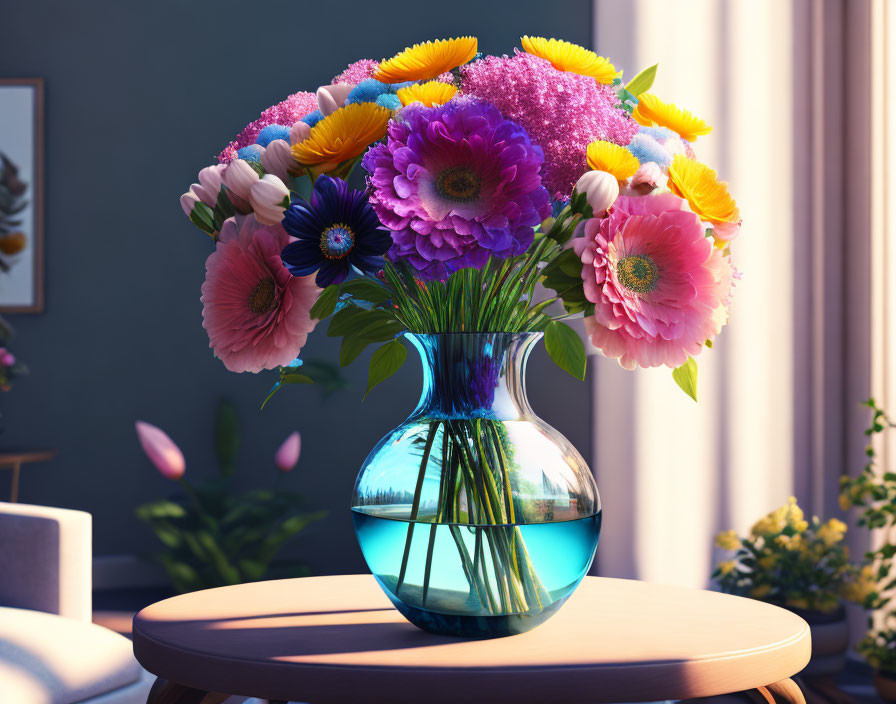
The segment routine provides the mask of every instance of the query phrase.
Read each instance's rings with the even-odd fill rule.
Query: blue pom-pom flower
[[[279,139],[289,141],[290,128],[277,124],[272,124],[264,127],[260,132],[255,143],[265,148],[273,141]]]

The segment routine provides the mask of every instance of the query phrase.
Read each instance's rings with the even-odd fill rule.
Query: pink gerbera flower
[[[206,260],[206,279],[202,286],[203,324],[209,335],[210,346],[231,372],[256,372],[288,364],[296,358],[317,321],[310,318],[309,312],[320,293],[313,276],[294,277],[287,271],[280,258],[281,251],[291,240],[281,226],[262,226],[251,215],[242,218],[239,224],[232,218],[224,222],[216,249]]]
[[[715,336],[726,322],[733,275],[731,263],[706,235],[698,216],[687,210],[683,200],[671,194],[641,197],[618,197],[608,217],[587,220],[584,238],[574,241],[573,247],[583,262],[582,275],[586,298],[595,304],[594,315],[584,319],[594,345],[606,355],[618,359],[624,368],[665,366],[677,367],[699,352],[704,343]]]

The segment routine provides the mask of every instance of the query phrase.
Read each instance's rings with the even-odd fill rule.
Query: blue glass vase
[[[407,420],[383,438],[364,461],[353,490],[352,515],[358,540],[369,568],[397,609],[412,623],[430,632],[470,637],[504,636],[531,630],[557,611],[588,571],[595,553],[601,526],[601,507],[597,488],[586,462],[568,440],[533,413],[525,393],[526,360],[542,333],[447,333],[405,335],[421,355],[424,385],[418,405]]]

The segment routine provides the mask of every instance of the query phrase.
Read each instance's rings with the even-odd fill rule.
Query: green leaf
[[[698,370],[696,362],[692,357],[688,357],[688,360],[681,366],[673,370],[672,375],[674,380],[681,389],[696,402],[697,400],[697,386]]]
[[[652,87],[657,71],[658,63],[639,72],[626,86],[625,90],[637,97],[641,94],[648,91]]]
[[[281,376],[281,384],[293,384],[297,383],[306,384],[314,384],[314,380],[308,376],[303,374],[290,372],[292,373],[286,373]]]
[[[189,217],[191,221],[195,225],[207,233],[212,234],[216,232],[214,216],[214,212],[209,206],[198,200],[194,205]]]
[[[407,357],[407,350],[400,340],[393,340],[378,348],[371,357],[368,375],[368,385],[364,397],[365,398],[374,387],[398,371]]]
[[[222,185],[217,197],[213,213],[215,230],[220,231],[224,221],[234,215],[236,210],[226,194],[226,190]]]
[[[340,350],[339,363],[341,367],[345,367],[352,363],[371,342],[370,340],[360,338],[360,337],[351,336],[343,338],[342,344]]]
[[[586,355],[584,345],[578,334],[570,327],[564,323],[557,321],[550,321],[545,330],[545,346],[549,355],[559,367],[573,376],[581,380],[585,379],[586,363]]]
[[[311,318],[321,320],[332,314],[335,309],[339,294],[339,284],[334,284],[327,287],[322,291],[314,305],[311,308],[309,312]]]
[[[357,278],[343,282],[340,287],[341,292],[350,294],[354,298],[375,303],[380,303],[384,302],[392,297],[392,293],[385,287],[368,278]]]
[[[215,438],[215,449],[221,473],[225,476],[231,476],[235,470],[240,439],[239,432],[239,423],[235,405],[224,399],[219,405],[216,417],[214,430]]]
[[[334,314],[327,331],[327,336],[332,337],[339,337],[351,334],[362,324],[371,319],[369,316],[374,316],[379,312],[375,311],[368,311],[350,303]]]

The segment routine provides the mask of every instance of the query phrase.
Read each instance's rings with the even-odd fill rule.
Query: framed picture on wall
[[[0,78],[0,313],[37,313],[43,310],[43,103],[44,91],[43,80],[39,78]]]

